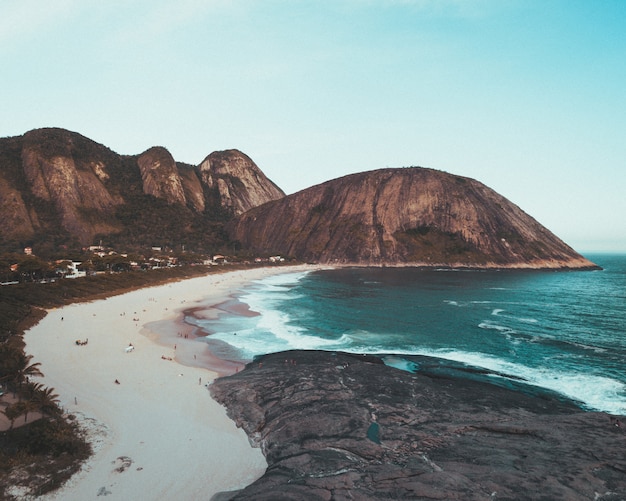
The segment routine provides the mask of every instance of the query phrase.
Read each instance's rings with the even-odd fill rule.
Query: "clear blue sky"
[[[236,147],[249,155],[273,181],[289,193],[350,173],[386,167],[425,166],[475,178],[504,195],[579,251],[626,250],[626,1],[530,0],[213,0],[132,0],[53,0],[0,0],[0,137],[19,135],[34,128],[56,126],[76,131],[123,154],[137,154],[154,145],[166,146],[176,160],[198,165],[211,151]]]

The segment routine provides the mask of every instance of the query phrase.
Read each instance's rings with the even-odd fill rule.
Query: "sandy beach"
[[[227,416],[225,410],[211,398],[206,386],[218,373],[205,368],[215,366],[206,345],[181,332],[183,311],[199,304],[220,304],[247,283],[274,274],[312,269],[307,266],[297,266],[230,271],[139,290],[101,300],[71,305],[50,311],[40,323],[25,333],[26,350],[41,366],[43,383],[54,388],[66,412],[76,415],[89,434],[95,453],[77,474],[60,490],[43,498],[47,499],[84,500],[105,496],[109,499],[210,499],[215,493],[243,488],[262,475],[267,465],[261,451],[250,446],[247,436]],[[150,330],[150,324],[160,325],[159,332]],[[163,331],[163,325],[171,325],[171,331]],[[76,340],[89,341],[78,346]]]

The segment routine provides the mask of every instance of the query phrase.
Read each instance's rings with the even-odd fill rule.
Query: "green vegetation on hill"
[[[431,226],[424,225],[394,233],[398,246],[409,261],[420,262],[472,262],[476,264],[484,263],[488,260],[486,256],[476,248],[476,246],[464,239],[460,233],[443,231]]]
[[[115,234],[99,235],[95,238],[112,247],[137,249],[154,246],[173,247],[178,244],[185,244],[187,248],[203,251],[218,251],[228,246],[228,240],[223,227],[224,215],[219,213],[213,214],[210,218],[205,214],[198,214],[183,206],[169,204],[163,200],[145,194],[137,194],[132,196],[126,196],[127,203],[117,208],[114,215],[115,224],[120,227],[121,231]]]

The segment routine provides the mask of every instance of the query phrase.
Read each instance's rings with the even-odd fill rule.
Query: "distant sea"
[[[217,320],[186,319],[206,332],[211,351],[225,359],[250,360],[257,355],[292,349],[340,350],[357,353],[394,354],[385,358],[389,365],[407,369],[419,367],[405,355],[427,356],[463,367],[490,371],[494,380],[520,381],[577,400],[585,408],[626,415],[626,255],[597,254],[586,256],[604,269],[596,271],[474,271],[424,270],[406,268],[349,268],[277,275],[253,283],[221,307],[222,311]]]

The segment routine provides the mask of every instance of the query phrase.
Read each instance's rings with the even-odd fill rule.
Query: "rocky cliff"
[[[0,239],[20,245],[32,245],[33,241],[52,240],[60,244],[73,241],[90,245],[97,236],[125,235],[126,241],[133,240],[144,245],[154,245],[176,240],[178,244],[203,233],[219,232],[213,226],[216,221],[222,221],[255,206],[283,196],[283,192],[262,173],[252,160],[237,150],[211,153],[198,167],[176,162],[165,147],[153,147],[139,155],[123,156],[79,134],[61,129],[36,129],[18,137],[0,139]]]
[[[213,152],[200,164],[199,170],[202,181],[210,188],[216,187],[219,193],[220,203],[238,215],[267,201],[281,198],[285,196],[284,192],[268,179],[249,157],[237,150],[228,150],[219,152]]]
[[[34,130],[18,137],[0,139],[0,251],[31,245],[86,245],[100,238],[110,245],[169,246],[184,244],[205,248],[218,248],[234,241],[253,252],[276,253],[306,261],[335,264],[537,268],[590,268],[596,266],[581,256],[518,207],[484,185],[472,179],[423,168],[387,169],[350,175],[321,184],[287,197],[246,155],[236,149],[210,153],[197,167],[177,162],[166,148],[155,146],[138,155],[121,155],[79,134],[55,128]],[[233,218],[227,233],[223,225]]]
[[[228,228],[231,238],[258,252],[275,253],[317,263],[372,265],[391,265],[538,268],[585,268],[594,266],[517,206],[478,181],[430,169],[416,168],[386,169],[350,175],[321,184],[252,209],[232,221]]]
[[[152,147],[137,158],[137,162],[142,178],[144,193],[164,200],[170,204],[175,204],[186,205],[187,200],[180,173],[174,159],[168,150],[162,147]]]
[[[448,364],[445,360],[409,356],[421,369],[415,374],[388,367],[377,357],[339,353],[296,351],[264,355],[235,375],[215,380],[209,389],[216,400],[226,406],[229,416],[247,432],[252,443],[261,448],[269,464],[264,476],[242,491],[218,496],[220,500],[435,500],[563,500],[574,501],[593,500],[616,501],[626,499],[625,429],[615,424],[625,419],[596,412],[584,412],[574,404],[516,381],[507,381],[518,391],[488,383],[504,379]]]

